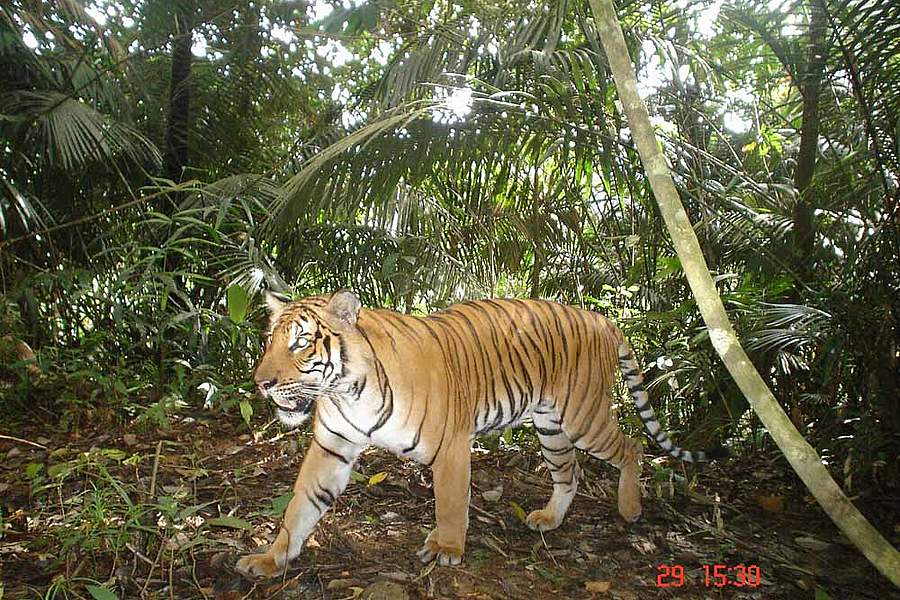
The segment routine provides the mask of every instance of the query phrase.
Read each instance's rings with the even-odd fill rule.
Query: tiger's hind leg
[[[625,435],[619,427],[614,412],[610,411],[610,416],[597,435],[587,435],[580,439],[577,446],[593,456],[609,462],[621,471],[618,486],[618,510],[623,519],[628,522],[636,522],[642,513],[641,504],[640,479],[643,450],[640,442]]]
[[[582,475],[575,454],[575,447],[563,431],[558,413],[553,409],[544,409],[538,408],[533,414],[534,425],[539,439],[543,458],[554,482],[552,496],[543,509],[533,511],[527,516],[526,523],[532,530],[547,531],[557,528],[562,521],[576,493],[578,481]]]

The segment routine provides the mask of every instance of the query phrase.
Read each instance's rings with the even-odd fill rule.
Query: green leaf
[[[102,586],[88,585],[87,584],[86,589],[95,600],[118,600],[118,596],[116,594]]]
[[[249,303],[249,295],[240,285],[230,285],[227,291],[227,305],[230,317],[233,323],[238,324],[242,323],[245,319]]]
[[[357,483],[366,483],[368,480],[368,478],[355,470],[351,470],[350,478]]]
[[[832,600],[829,594],[820,588],[817,587],[815,591],[815,600]]]
[[[520,522],[525,523],[526,519],[526,512],[518,503],[514,501],[510,501],[509,504],[512,509],[514,515]]]
[[[372,486],[376,485],[386,479],[388,473],[383,471],[375,474],[370,477],[368,481],[367,485]]]
[[[67,462],[54,464],[47,468],[47,475],[52,478],[63,477],[73,470],[78,462],[76,461],[69,461]]]
[[[242,418],[249,427],[250,425],[250,420],[253,414],[253,410],[252,406],[248,400],[245,399],[241,400],[239,405]]]
[[[252,529],[252,524],[249,522],[243,519],[231,516],[224,516],[211,519],[206,522],[211,526],[224,527],[235,529],[243,529],[248,530]]]
[[[100,455],[115,461],[120,462],[127,458],[128,454],[120,449],[112,448],[100,449]]]
[[[271,508],[266,512],[273,516],[280,516],[283,514],[294,495],[292,491],[277,497],[271,500]]]
[[[25,469],[25,474],[28,479],[34,479],[40,472],[43,468],[43,464],[39,463],[29,463]]]

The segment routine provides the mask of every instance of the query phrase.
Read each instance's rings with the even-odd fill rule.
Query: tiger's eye
[[[294,352],[304,349],[310,345],[310,341],[306,338],[300,336],[289,349]]]

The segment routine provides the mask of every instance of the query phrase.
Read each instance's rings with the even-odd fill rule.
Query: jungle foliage
[[[39,379],[13,360],[5,362],[4,417],[14,421],[30,410],[44,410],[74,429],[87,412],[160,424],[184,404],[251,412],[250,373],[259,351],[263,287],[304,295],[351,287],[369,304],[411,311],[433,311],[462,298],[511,295],[552,298],[601,310],[622,325],[645,361],[658,411],[686,445],[726,441],[744,452],[767,444],[763,431],[716,358],[641,169],[585,2],[363,2],[352,5],[265,0],[235,5],[214,0],[14,2],[0,6],[0,286],[0,332],[31,344],[43,373]],[[730,0],[714,2],[620,2],[620,16],[679,189],[744,347],[794,421],[851,488],[896,480],[900,430],[898,181],[900,170],[900,8],[894,0]]]

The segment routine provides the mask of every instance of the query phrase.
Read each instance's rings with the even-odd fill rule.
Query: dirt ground
[[[610,598],[614,599],[675,598],[693,599],[900,598],[900,594],[838,532],[774,451],[689,470],[677,463],[653,460],[644,471],[644,515],[638,523],[626,526],[615,511],[616,470],[584,456],[585,479],[562,527],[543,536],[524,527],[522,515],[544,504],[552,488],[531,435],[515,435],[522,447],[494,439],[473,452],[472,511],[465,559],[457,568],[421,564],[415,555],[434,519],[429,470],[374,449],[363,454],[353,481],[318,526],[303,553],[279,580],[251,582],[232,569],[238,556],[272,541],[308,439],[308,433],[283,433],[272,423],[252,435],[239,418],[198,415],[176,421],[170,429],[143,432],[105,428],[53,440],[40,425],[2,433],[17,440],[0,438],[0,532],[0,598],[151,598],[236,600],[247,598],[403,599],[408,598]],[[856,498],[868,517],[897,544],[900,503],[896,497]]]

